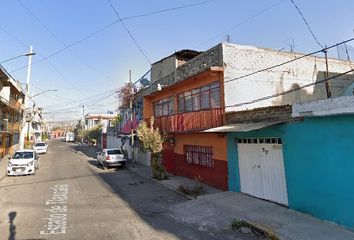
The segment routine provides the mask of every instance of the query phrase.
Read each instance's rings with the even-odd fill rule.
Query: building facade
[[[235,149],[235,139],[231,141],[226,135],[233,132],[246,132],[271,126],[291,119],[291,105],[295,103],[324,99],[343,95],[353,83],[352,74],[345,74],[324,82],[323,79],[351,70],[354,66],[352,62],[328,59],[328,73],[325,59],[317,56],[307,56],[297,53],[281,52],[274,50],[226,43],[222,43],[202,53],[195,54],[188,60],[179,65],[177,60],[179,52],[152,65],[152,72],[162,73],[152,75],[150,87],[144,91],[144,120],[154,116],[158,127],[169,135],[164,147],[164,165],[169,172],[179,175],[200,179],[207,184],[223,189],[233,188],[229,181],[234,175],[230,171],[229,156],[230,148]],[[241,144],[256,141],[246,138],[239,143],[243,149],[245,157],[249,152],[256,155],[248,157],[253,160],[259,151],[270,152],[266,147],[250,148]],[[276,138],[262,138],[261,142],[278,144],[274,149],[281,150],[282,139]],[[283,196],[272,197],[274,201],[287,205],[287,197],[282,190]],[[286,188],[285,175],[279,170],[279,180],[283,190]],[[273,153],[275,159],[282,159],[281,151],[277,151]],[[258,193],[252,195],[258,196],[267,190],[257,189]],[[258,163],[254,163],[251,167],[260,168]],[[248,179],[250,185],[255,184],[253,180]],[[250,110],[254,110],[251,116],[247,116]],[[267,115],[268,119],[264,119],[262,115]],[[166,69],[162,66],[166,61]],[[153,70],[157,63],[157,71]],[[255,119],[258,113],[260,119]],[[251,161],[246,159],[247,165]],[[282,165],[276,166],[281,169]]]
[[[11,77],[0,64],[0,157],[4,157],[6,155],[11,153],[18,148],[22,120],[24,109],[24,93],[20,86],[20,84]]]

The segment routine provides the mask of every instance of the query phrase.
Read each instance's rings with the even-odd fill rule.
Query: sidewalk
[[[354,240],[354,233],[334,224],[320,220],[309,215],[295,211],[271,202],[261,200],[241,193],[231,192],[223,192],[210,187],[205,187],[205,195],[200,196],[196,199],[191,200],[184,203],[173,206],[170,211],[170,215],[177,220],[183,222],[195,225],[202,229],[214,229],[219,230],[226,229],[230,229],[231,222],[235,219],[244,220],[267,231],[275,234],[279,239],[290,240],[311,240],[315,239],[328,240]],[[187,183],[191,183],[191,180],[182,177],[170,176],[168,180],[160,181],[156,181],[161,184],[177,192],[179,186]],[[151,169],[147,166],[140,164],[135,164],[134,168],[128,163],[128,169],[145,178],[151,178]]]
[[[6,176],[6,172],[7,168],[9,155],[5,156],[4,158],[0,159],[0,181]]]

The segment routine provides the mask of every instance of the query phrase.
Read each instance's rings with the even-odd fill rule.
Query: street
[[[49,144],[48,152],[39,158],[41,168],[32,176],[6,177],[0,181],[0,239],[254,239],[252,235],[241,235],[230,230],[222,230],[214,232],[188,224],[177,222],[168,214],[171,206],[188,201],[188,199],[150,179],[144,178],[125,168],[103,170],[97,167],[93,151],[89,151],[89,147],[72,143],[66,143],[59,140],[51,140]]]

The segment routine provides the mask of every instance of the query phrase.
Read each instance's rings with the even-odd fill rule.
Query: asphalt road
[[[95,160],[85,146],[53,140],[49,142],[48,154],[40,155],[40,167],[36,174],[32,176],[6,177],[0,181],[0,240],[5,239],[105,239],[242,239],[236,234],[230,231],[221,230],[217,232],[212,232],[174,220],[169,215],[169,207],[189,200],[150,179],[143,178],[126,168],[102,170],[96,166]],[[243,239],[252,239],[246,236]]]

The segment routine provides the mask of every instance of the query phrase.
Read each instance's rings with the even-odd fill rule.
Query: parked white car
[[[11,176],[14,175],[25,175],[32,174],[34,175],[36,171],[39,167],[39,160],[34,150],[28,149],[24,149],[26,150],[21,150],[17,151],[9,158],[9,162],[7,168],[7,175]]]
[[[34,145],[33,149],[37,154],[44,153],[46,153],[48,148],[48,147],[47,143],[43,142],[38,142]]]
[[[98,152],[97,159],[97,163],[98,167],[100,165],[105,169],[108,167],[113,167],[113,166],[117,167],[119,166],[123,166],[126,164],[126,160],[124,156],[124,155],[120,149],[104,149],[100,152]]]

